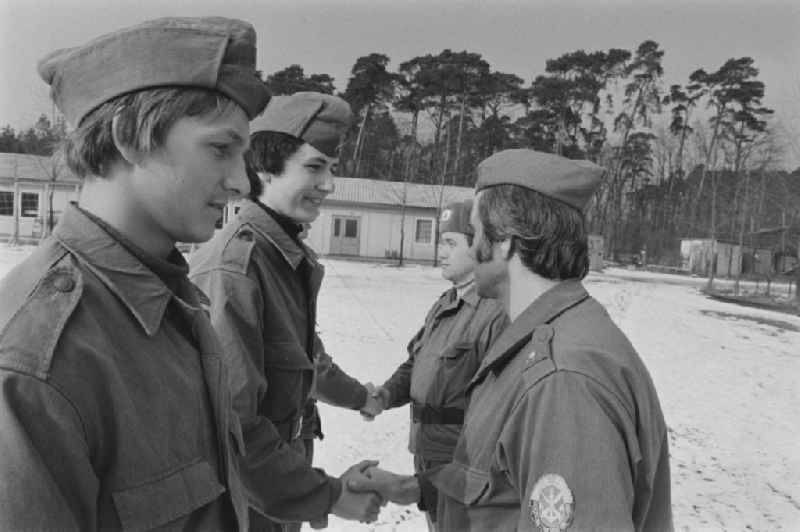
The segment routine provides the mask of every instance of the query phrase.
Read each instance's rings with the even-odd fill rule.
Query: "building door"
[[[359,255],[360,244],[359,241],[360,236],[359,219],[354,217],[336,216],[332,217],[333,223],[330,250],[330,254],[349,255]]]

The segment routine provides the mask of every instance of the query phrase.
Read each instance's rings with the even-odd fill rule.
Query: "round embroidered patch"
[[[530,518],[542,532],[555,532],[566,530],[571,523],[574,515],[574,500],[573,495],[564,478],[556,474],[547,474],[540,477],[536,482],[531,493],[529,504]]]
[[[445,222],[449,220],[452,214],[452,212],[450,209],[446,209],[442,211],[440,218],[440,222]]]

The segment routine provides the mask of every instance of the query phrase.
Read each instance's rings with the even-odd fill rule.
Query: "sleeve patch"
[[[529,516],[540,532],[559,532],[567,529],[571,523],[574,515],[574,497],[564,478],[557,474],[545,474],[537,480],[532,490],[529,502]]]

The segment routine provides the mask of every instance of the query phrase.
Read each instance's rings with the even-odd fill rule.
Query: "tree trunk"
[[[10,243],[13,245],[18,245],[19,241],[19,231],[20,217],[21,201],[20,186],[18,178],[16,175],[16,167],[15,169],[15,176],[13,188],[13,216],[14,220],[13,229],[13,235]]]
[[[716,157],[715,153],[716,143],[718,136],[721,119],[724,109],[718,109],[717,118],[709,148],[698,186],[697,192],[692,203],[690,218],[690,230],[696,226],[697,211],[702,194],[704,182],[707,175],[710,170],[712,159],[715,166],[716,164]]]
[[[354,177],[359,177],[361,158],[363,147],[363,137],[371,106],[369,103],[365,109],[364,117],[360,126],[356,141],[356,144],[353,157],[355,161]]]
[[[710,220],[710,236],[712,248],[712,256],[707,287],[709,291],[713,289],[713,282],[714,280],[717,261],[716,238],[715,230],[716,208],[717,179],[714,172],[711,173],[712,191],[712,206]]]
[[[432,179],[434,174],[436,162],[436,157],[439,152],[441,133],[441,129],[445,122],[445,113],[447,106],[447,93],[443,92],[440,97],[439,110],[439,117],[435,125],[435,132],[434,139],[433,154],[430,160],[429,169],[429,174]]]
[[[54,216],[54,212],[53,205],[55,186],[55,182],[50,182],[48,190],[48,214],[47,231],[47,235],[51,234],[54,228],[55,223]]]
[[[438,266],[439,231],[438,228],[439,218],[441,214],[442,204],[447,172],[449,162],[450,136],[451,127],[447,127],[446,132],[446,145],[440,184],[440,188],[438,198],[436,214],[436,220],[433,227],[434,233],[434,267]]]
[[[741,199],[740,216],[740,225],[739,229],[738,242],[740,250],[740,264],[736,278],[734,291],[738,296],[743,263],[744,234],[747,216],[747,209],[749,194],[749,187],[750,173],[748,170],[745,174],[744,192]]]
[[[464,119],[465,105],[467,94],[465,90],[462,96],[460,107],[459,116],[459,126],[457,138],[455,161],[454,172],[454,179],[458,177],[458,173],[460,168],[460,163],[462,139],[463,125]]]
[[[405,232],[406,205],[407,203],[407,188],[408,180],[404,178],[403,187],[401,209],[401,216],[400,239],[399,261],[398,265],[402,267],[404,264],[404,254]]]

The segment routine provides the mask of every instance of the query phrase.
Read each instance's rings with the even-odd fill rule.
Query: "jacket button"
[[[64,293],[72,291],[75,287],[75,281],[73,277],[69,274],[63,273],[65,274],[60,274],[54,277],[52,281],[53,286],[59,291]]]

